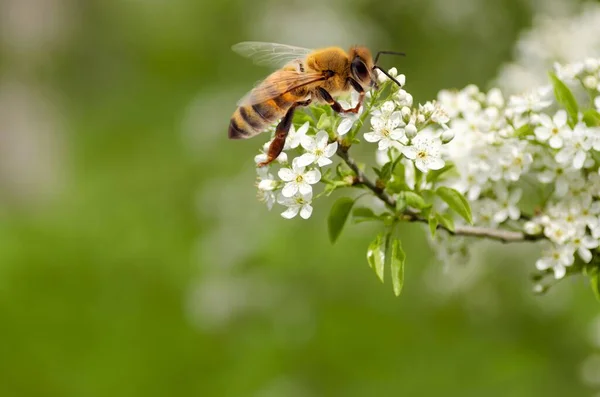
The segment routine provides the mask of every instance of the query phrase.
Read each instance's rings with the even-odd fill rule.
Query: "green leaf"
[[[352,215],[355,223],[360,223],[370,221],[382,220],[381,216],[374,213],[370,208],[364,207],[358,207],[353,210]]]
[[[402,212],[406,209],[407,205],[407,203],[404,197],[401,196],[397,198],[396,203],[396,211],[398,212]]]
[[[422,197],[418,194],[412,191],[406,191],[402,193],[404,194],[403,195],[407,205],[414,208],[418,209],[422,209],[427,207],[428,205]]]
[[[583,120],[588,127],[593,127],[600,126],[600,112],[599,112],[594,109],[587,109],[583,114]]]
[[[454,225],[454,221],[450,214],[443,214],[437,213],[438,214],[435,214],[436,218],[440,224],[450,231],[454,232],[455,229]]]
[[[381,170],[380,179],[387,181],[391,178],[392,174],[393,165],[395,165],[391,162],[387,162],[382,168]]]
[[[432,212],[429,217],[429,227],[431,234],[432,237],[434,237],[438,226],[439,221],[438,220],[434,213]]]
[[[455,211],[464,219],[470,224],[472,224],[472,215],[470,206],[467,200],[461,193],[454,189],[446,187],[439,187],[436,191],[436,193],[442,200],[448,204],[451,209]]]
[[[577,123],[578,115],[578,105],[574,96],[570,89],[552,72],[549,75],[552,82],[554,88],[554,92],[557,102],[567,111],[569,118],[569,123],[572,128]]]
[[[328,115],[326,114],[322,114],[319,119],[316,126],[318,130],[324,130],[328,129],[331,125],[331,121]]]
[[[455,168],[454,164],[448,162],[445,166],[438,170],[429,170],[429,171],[426,176],[426,181],[429,183],[435,182],[435,181],[439,180],[441,176]]]
[[[516,129],[514,135],[517,137],[524,137],[532,135],[534,135],[534,129],[528,124],[526,124],[520,127],[521,128]]]
[[[370,266],[375,272],[378,277],[383,284],[384,280],[384,273],[385,255],[384,240],[384,236],[381,232],[371,243],[368,248],[367,255],[367,260]]]
[[[401,241],[395,238],[392,244],[391,261],[391,271],[393,287],[395,295],[399,296],[403,287],[404,281],[404,267],[406,255],[402,248]]]
[[[329,237],[332,244],[336,242],[342,231],[354,203],[354,199],[347,197],[342,197],[335,202],[332,207],[328,217],[328,225]]]

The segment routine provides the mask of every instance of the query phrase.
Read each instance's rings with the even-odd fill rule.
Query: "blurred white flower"
[[[293,160],[292,168],[283,168],[279,170],[278,175],[286,183],[282,190],[282,195],[285,197],[293,197],[298,192],[303,195],[307,195],[312,192],[312,187],[310,186],[320,181],[321,176],[320,171],[316,169],[305,171],[305,167],[300,165],[297,158]]]
[[[445,164],[444,160],[441,157],[441,149],[442,143],[438,138],[431,136],[427,136],[423,134],[419,134],[411,141],[411,145],[403,148],[402,153],[409,159],[414,161],[416,167],[421,171],[425,173],[431,170],[437,170],[442,168]]]
[[[587,157],[588,153],[592,146],[592,144],[588,135],[587,126],[582,123],[578,123],[575,127],[569,140],[566,141],[564,146],[556,155],[556,161],[562,164],[572,163],[572,166],[576,169],[580,169],[582,168]]]
[[[300,156],[297,161],[299,166],[303,166],[304,167],[316,163],[319,167],[323,167],[332,163],[331,157],[336,153],[338,145],[337,141],[330,144],[328,142],[329,137],[326,131],[320,130],[315,137],[305,136],[301,143],[302,146],[307,152]]]
[[[405,144],[409,141],[406,138],[404,129],[400,127],[403,123],[400,112],[395,112],[387,118],[379,117],[372,117],[371,121],[372,131],[364,134],[364,137],[367,142],[374,143],[378,143],[378,150],[384,150],[390,147],[394,147],[398,144]]]
[[[598,241],[590,236],[588,235],[580,235],[573,238],[570,244],[577,252],[579,256],[584,262],[589,263],[592,258],[592,254],[590,249],[594,249],[598,247]]]
[[[499,209],[494,216],[494,221],[497,223],[502,223],[509,219],[516,220],[520,218],[520,211],[517,204],[520,200],[522,193],[521,189],[516,189],[509,193],[508,189],[504,186],[500,185],[495,188],[496,199],[499,205]]]
[[[545,114],[541,114],[539,119],[541,124],[541,126],[535,128],[535,135],[539,142],[548,142],[551,148],[558,149],[563,146],[563,141],[570,138],[572,132],[567,124],[567,114],[565,110],[559,110],[554,116],[553,118]]]
[[[302,193],[291,196],[293,197],[288,197],[284,196],[282,190],[282,194],[278,198],[278,203],[288,207],[285,211],[281,213],[281,216],[287,219],[291,219],[295,217],[299,214],[302,219],[307,219],[311,216],[313,209],[311,205],[312,201],[312,191],[308,191],[307,193]]]
[[[535,262],[538,270],[542,271],[550,269],[554,270],[554,275],[556,279],[560,279],[564,277],[566,273],[566,267],[571,266],[574,262],[574,249],[569,246],[552,246],[551,248],[545,251],[543,256]]]
[[[597,96],[594,100],[594,104],[596,108],[596,110],[600,112],[600,96]]]

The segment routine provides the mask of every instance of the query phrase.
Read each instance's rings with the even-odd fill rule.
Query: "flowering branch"
[[[381,223],[381,231],[367,248],[366,260],[380,279],[384,281],[384,269],[390,268],[395,295],[402,290],[405,255],[396,229],[399,223],[412,222],[426,225],[431,246],[445,263],[462,263],[468,250],[467,238],[482,238],[503,242],[541,241],[544,249],[536,263],[536,284],[554,275],[553,281],[537,285],[535,290],[544,291],[568,274],[586,274],[600,300],[600,59],[589,59],[577,64],[556,66],[547,86],[506,99],[498,88],[484,93],[472,84],[459,91],[441,90],[436,100],[414,106],[412,96],[404,88],[406,79],[392,68],[389,72],[402,86],[394,85],[384,74],[380,76],[380,89],[367,93],[357,113],[337,114],[327,105],[311,105],[306,112],[297,112],[280,156],[267,167],[258,167],[258,191],[270,210],[276,202],[286,208],[280,215],[287,219],[312,217],[314,200],[340,189],[362,188],[382,202],[384,211],[357,205],[357,199],[342,196],[333,205],[327,218],[330,241],[336,243],[349,218],[355,223],[367,221]],[[377,178],[368,177],[365,165],[357,163],[349,154],[349,148],[357,144],[375,145],[375,164],[370,167]],[[342,108],[356,108],[359,94],[354,93],[347,100],[339,99]],[[266,160],[267,142],[254,160],[258,164]],[[325,189],[315,195],[314,188],[321,184]],[[334,165],[335,154],[343,161]]]
[[[542,234],[534,235],[528,235],[522,232],[513,231],[482,227],[476,227],[465,225],[457,226],[452,230],[443,225],[436,226],[453,235],[461,236],[487,238],[505,243],[514,242],[532,241],[539,240],[543,238]],[[396,208],[396,200],[379,187],[373,182],[361,171],[353,158],[348,155],[348,148],[339,147],[337,151],[337,155],[342,158],[347,165],[356,173],[356,179],[355,184],[362,184],[372,191],[385,205],[392,209]],[[402,215],[404,220],[411,222],[418,222],[426,223],[430,222],[409,210],[405,210]]]

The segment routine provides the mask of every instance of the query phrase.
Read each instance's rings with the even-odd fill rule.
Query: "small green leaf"
[[[324,130],[330,127],[331,125],[331,121],[328,115],[324,113],[324,114],[321,115],[317,123],[317,129],[320,130]]]
[[[549,75],[552,82],[554,88],[554,92],[557,102],[567,111],[569,118],[569,123],[572,128],[577,123],[578,115],[578,105],[574,96],[570,89],[552,72]]]
[[[382,168],[381,170],[381,174],[379,176],[381,180],[387,181],[391,178],[392,174],[393,165],[395,165],[391,162],[387,162]]]
[[[532,135],[534,135],[534,130],[531,126],[530,124],[526,124],[520,127],[521,128],[516,129],[514,135],[517,137],[524,137]]]
[[[435,216],[439,223],[443,226],[450,231],[454,232],[455,228],[454,225],[454,221],[450,214],[443,214],[437,213]]]
[[[397,198],[396,203],[396,211],[398,212],[402,212],[406,209],[407,205],[407,203],[404,197],[401,196]]]
[[[435,235],[438,225],[439,222],[437,218],[433,212],[432,212],[429,217],[429,228],[431,233],[431,237],[435,237]]]
[[[354,199],[347,197],[342,197],[335,202],[332,207],[328,219],[328,225],[329,237],[332,244],[336,242],[342,231],[354,203]]]
[[[446,187],[440,187],[436,190],[436,194],[444,201],[448,204],[451,209],[455,211],[464,219],[469,223],[472,224],[472,215],[470,206],[467,200],[461,193],[454,189]]]
[[[368,248],[367,255],[367,260],[370,266],[375,272],[378,277],[383,284],[384,280],[384,273],[385,255],[384,240],[384,236],[381,232],[371,243]]]
[[[399,296],[403,287],[404,281],[404,267],[406,255],[402,248],[401,241],[395,238],[392,244],[391,261],[391,271],[393,287],[395,295]]]
[[[426,180],[429,184],[430,183],[434,182],[440,179],[443,175],[452,170],[455,168],[454,164],[448,162],[445,166],[438,170],[429,170],[429,171],[426,176]]]
[[[381,216],[374,213],[370,208],[364,207],[358,207],[353,210],[352,214],[354,223],[360,223],[370,221],[375,221],[383,219]]]
[[[427,207],[428,205],[422,197],[418,194],[412,191],[406,191],[402,194],[406,202],[407,206],[409,206],[418,209],[422,209]]]
[[[600,112],[599,112],[594,109],[587,109],[583,114],[583,120],[588,127],[595,127],[600,126]]]
[[[376,167],[372,167],[373,171],[375,172],[379,179],[380,178],[381,178],[382,173],[381,169],[380,169]]]

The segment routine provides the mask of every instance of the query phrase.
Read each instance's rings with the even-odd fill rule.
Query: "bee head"
[[[361,85],[364,89],[376,86],[377,84],[377,76],[374,70],[374,62],[371,53],[367,47],[352,47],[349,53],[351,61],[350,68],[350,72],[353,79]]]

